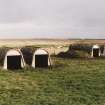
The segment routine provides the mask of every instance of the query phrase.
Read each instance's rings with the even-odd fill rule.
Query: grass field
[[[37,69],[13,71],[5,71],[1,70],[0,73],[0,105],[105,105],[105,59],[90,60],[76,59],[69,60],[67,59],[54,59],[54,63],[55,63],[54,67],[51,69]]]

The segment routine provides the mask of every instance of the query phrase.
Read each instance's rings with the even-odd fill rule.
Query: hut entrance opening
[[[21,69],[21,55],[17,55],[15,56],[7,56],[7,69]]]
[[[35,55],[35,67],[48,67],[48,55],[47,54],[45,55]]]
[[[93,49],[93,57],[99,57],[99,49]]]

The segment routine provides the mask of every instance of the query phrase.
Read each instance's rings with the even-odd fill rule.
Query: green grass
[[[68,59],[56,59],[54,60],[55,66],[51,69],[39,69],[12,71],[0,71],[0,105],[105,105],[105,59],[88,60],[78,59],[66,60]]]

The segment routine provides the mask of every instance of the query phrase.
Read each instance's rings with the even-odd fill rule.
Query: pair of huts
[[[8,51],[7,51],[6,55],[5,55],[3,68],[6,69],[20,69],[25,67],[26,65],[23,55],[20,49],[12,49]],[[39,49],[35,50],[35,51],[33,55],[32,61],[32,65],[30,65],[34,68],[39,67],[47,67],[51,65],[50,55],[49,54],[46,50],[42,49]]]

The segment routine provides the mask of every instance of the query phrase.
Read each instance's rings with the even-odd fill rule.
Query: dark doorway
[[[18,56],[7,56],[7,69],[21,69],[21,56],[20,55]]]
[[[35,67],[48,67],[48,55],[35,55]]]
[[[99,49],[93,49],[93,57],[99,57]]]

